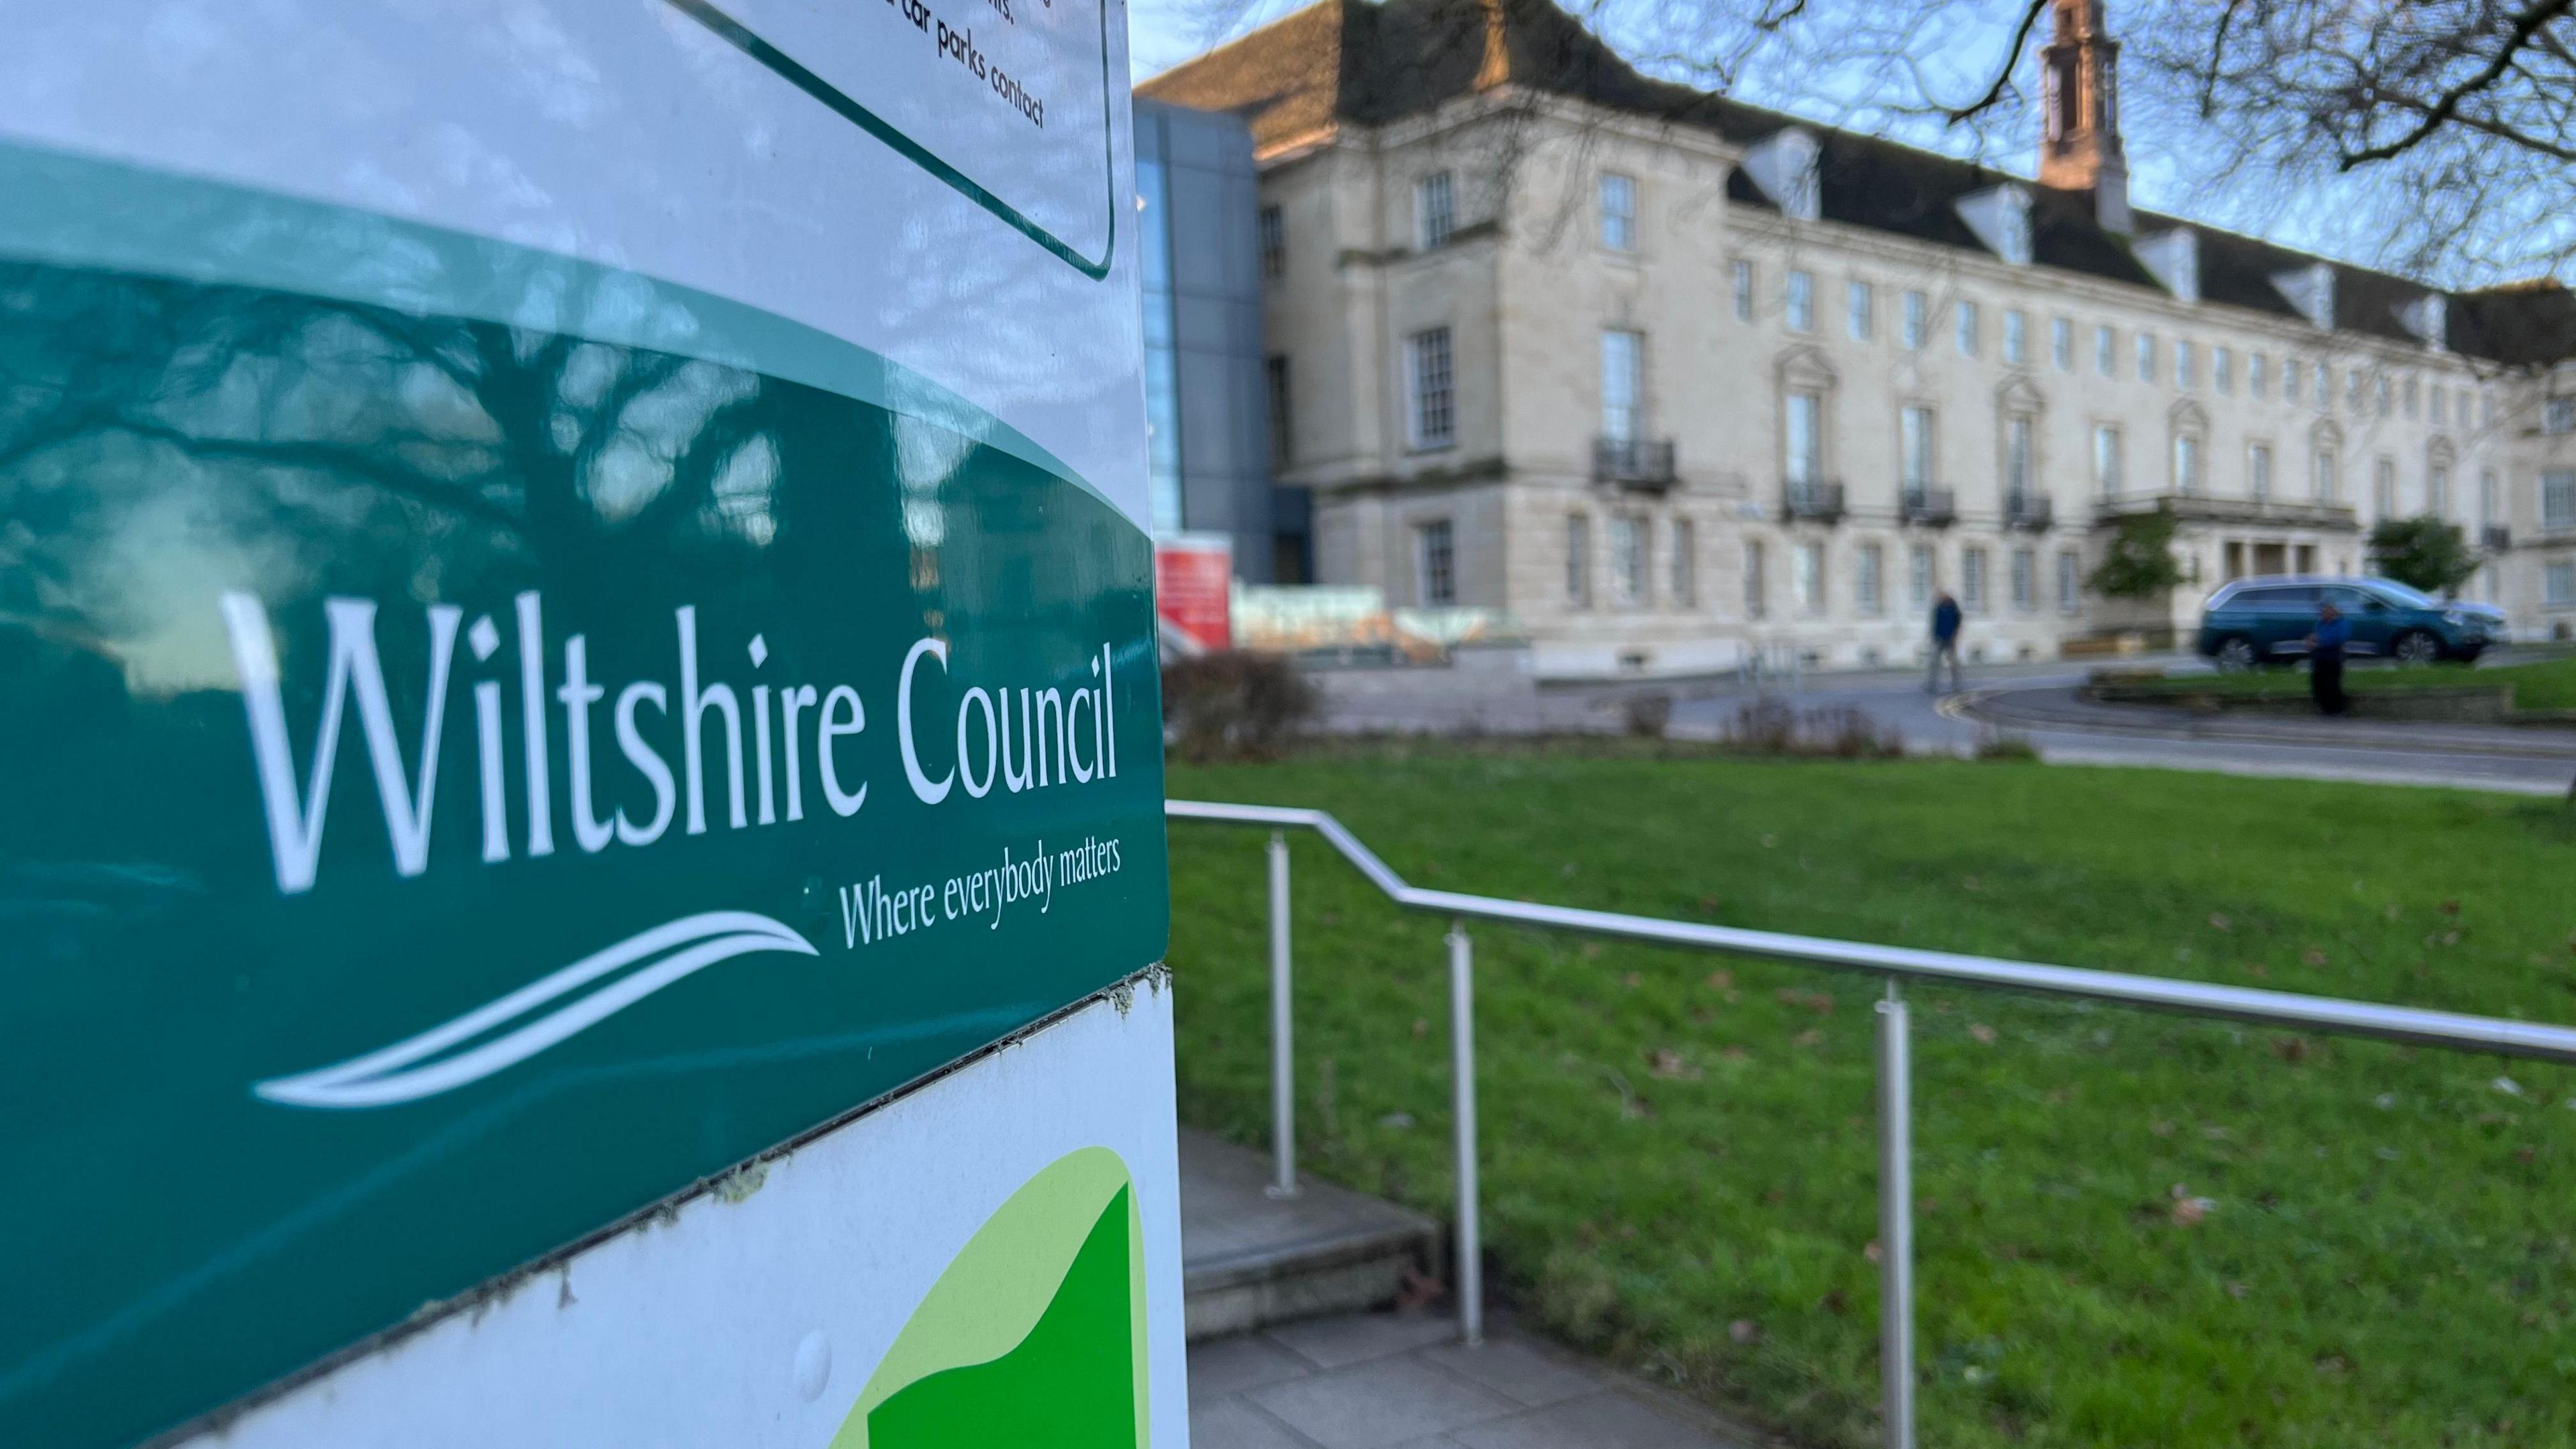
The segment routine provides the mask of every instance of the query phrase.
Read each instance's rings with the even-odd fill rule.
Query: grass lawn
[[[2355,691],[2515,686],[2515,708],[2524,711],[2576,711],[2576,656],[2520,664],[2474,669],[2455,667],[2411,668],[2367,664],[2347,671],[2347,687]],[[2137,686],[2148,691],[2181,695],[2206,694],[2306,696],[2309,686],[2305,672],[2288,669],[2269,669],[2236,674],[2188,676]]]
[[[1915,989],[1921,1439],[1928,1445],[2576,1445],[2576,1071],[2058,1002]],[[2576,839],[2551,804],[2420,790],[2025,765],[1776,763],[1599,746],[1573,756],[1506,747],[1376,745],[1257,765],[1172,768],[1173,796],[1328,807],[1413,882],[1503,896],[2546,1020],[2576,1020]],[[1876,1443],[1871,980],[1488,927],[1476,933],[1487,1237],[1499,1284],[1538,1325],[1816,1444]],[[1299,1085],[1306,1166],[1444,1215],[1450,1204],[1442,922],[1397,914],[1316,840],[1295,838]],[[1172,854],[1182,1114],[1246,1144],[1265,1141],[1267,1049],[1261,832],[1176,825]]]

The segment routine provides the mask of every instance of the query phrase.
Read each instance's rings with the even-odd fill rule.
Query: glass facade
[[[1173,305],[1169,175],[1162,157],[1139,154],[1136,161],[1139,254],[1142,296],[1151,527],[1157,534],[1178,532],[1185,527],[1181,469],[1179,375]]]

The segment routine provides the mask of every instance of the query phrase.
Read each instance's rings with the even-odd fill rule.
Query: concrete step
[[[1433,1274],[1442,1262],[1443,1233],[1433,1218],[1371,1197],[1304,1177],[1294,1198],[1270,1197],[1271,1164],[1263,1155],[1186,1128],[1180,1135],[1181,1199],[1187,1335],[1194,1342],[1296,1320],[1373,1308],[1394,1301],[1408,1269]]]

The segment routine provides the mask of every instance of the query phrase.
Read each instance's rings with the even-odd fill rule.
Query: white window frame
[[[1614,513],[1610,520],[1609,547],[1613,603],[1620,608],[1642,608],[1649,602],[1653,558],[1651,517],[1635,513]]]
[[[2020,547],[2012,550],[2010,562],[2010,583],[2013,607],[2016,612],[2025,613],[2035,612],[2038,607],[2038,584],[2036,550],[2029,547]]]
[[[1644,435],[1644,334],[1632,329],[1604,328],[1600,338],[1601,429],[1604,439],[1629,444]]]
[[[1801,389],[1791,391],[1784,400],[1782,477],[1792,487],[1819,485],[1825,481],[1824,396],[1815,390]]]
[[[1416,594],[1418,605],[1428,608],[1453,607],[1458,603],[1454,520],[1444,517],[1416,522],[1415,527]]]
[[[1901,339],[1907,350],[1920,351],[1928,342],[1929,297],[1924,291],[1908,290],[1904,295]]]
[[[1455,193],[1453,173],[1445,169],[1422,175],[1415,183],[1415,228],[1417,249],[1424,252],[1435,250],[1447,244],[1455,233]]]
[[[2576,528],[2576,469],[2548,469],[2541,474],[2540,493],[2540,520],[2542,528],[2550,530]]]
[[[2173,435],[2171,451],[2171,488],[2176,496],[2199,496],[2205,484],[2206,463],[2202,437],[2197,431],[2179,430]]]
[[[2052,318],[2052,362],[2058,372],[2072,372],[2074,364],[2073,324],[2069,318]]]
[[[2097,496],[2107,501],[2120,498],[2125,485],[2124,435],[2119,425],[2097,423],[2093,429],[2092,462]]]
[[[1793,597],[1802,616],[1812,618],[1824,617],[1828,610],[1826,552],[1823,541],[1810,539],[1794,543],[1791,557]]]
[[[2080,612],[2082,596],[2082,575],[2080,554],[2075,549],[2061,549],[2057,556],[2057,578],[2060,613],[2071,615]]]
[[[2003,315],[2003,360],[2009,366],[2026,366],[2028,362],[2028,315],[2023,309],[2007,308]]]
[[[1455,359],[1453,333],[1446,324],[1415,331],[1406,341],[1406,368],[1408,440],[1413,451],[1432,451],[1456,446]]]
[[[1869,282],[1855,279],[1848,282],[1846,293],[1847,331],[1851,340],[1863,342],[1872,341],[1874,333],[1874,286]]]
[[[1884,614],[1884,546],[1875,542],[1861,544],[1855,555],[1854,589],[1855,605],[1858,613],[1865,617],[1878,617]]]
[[[1784,323],[1789,331],[1808,335],[1815,330],[1815,294],[1813,273],[1804,269],[1792,268],[1786,273],[1784,300]]]
[[[2026,502],[2037,493],[2037,419],[2031,414],[2017,412],[2007,415],[2004,424],[2005,449],[2003,485],[2007,500]]]
[[[1591,518],[1587,513],[1573,512],[1566,515],[1564,532],[1565,548],[1565,599],[1568,609],[1578,611],[1590,609],[1592,602]]]
[[[1956,350],[1961,357],[1974,358],[1980,355],[1982,340],[1981,306],[1972,300],[1962,299],[1954,305],[1954,326]]]
[[[1731,264],[1732,302],[1734,317],[1740,322],[1751,322],[1755,319],[1756,280],[1755,265],[1751,260],[1739,259]]]
[[[1671,601],[1676,608],[1695,608],[1697,601],[1697,565],[1695,521],[1688,517],[1675,517],[1670,525],[1671,545],[1669,557]]]
[[[1637,184],[1634,177],[1618,172],[1605,172],[1600,175],[1598,194],[1600,217],[1599,241],[1606,250],[1626,254],[1637,251]]]
[[[1936,409],[1927,404],[1909,403],[1900,407],[1898,444],[1901,488],[1908,491],[1938,487],[1938,421]]]

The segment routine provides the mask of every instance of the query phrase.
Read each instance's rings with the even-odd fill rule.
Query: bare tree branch
[[[2345,153],[2340,164],[2345,171],[2369,163],[2392,159],[2425,141],[2455,116],[2463,102],[2493,85],[2510,70],[2514,57],[2543,26],[2576,10],[2576,0],[2543,0],[2515,18],[2504,44],[2488,65],[2461,83],[2445,91],[2431,106],[2425,108],[2420,122],[2395,141]]]
[[[1993,81],[1981,98],[1970,104],[1947,112],[1947,120],[1953,124],[1965,122],[1994,107],[2009,90],[2039,18],[2047,11],[2049,0],[2026,0],[2026,4],[2003,63],[1998,67]]]

